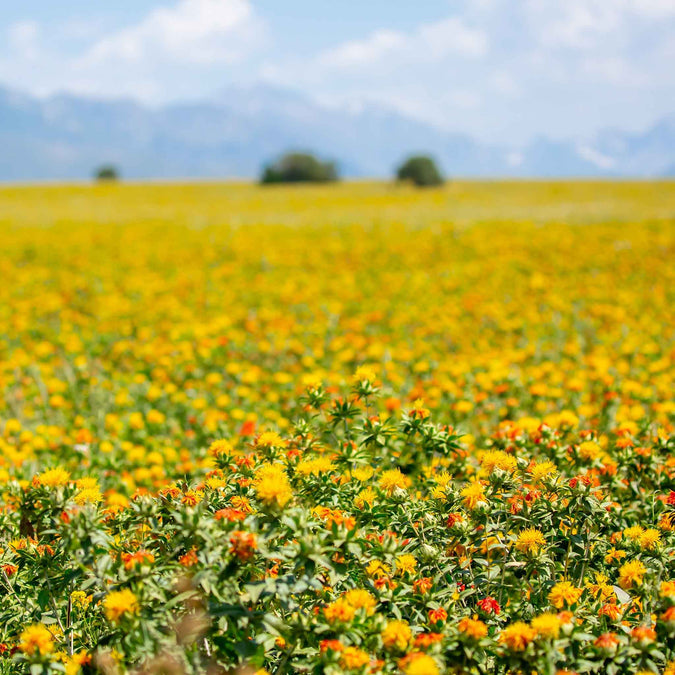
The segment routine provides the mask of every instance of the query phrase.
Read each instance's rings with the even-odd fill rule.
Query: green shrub
[[[273,163],[266,166],[263,171],[260,181],[263,184],[306,182],[332,182],[338,179],[337,170],[334,163],[321,161],[311,154],[293,152],[284,155]]]
[[[98,181],[115,181],[119,179],[119,173],[116,167],[110,164],[105,164],[107,165],[103,165],[96,170],[94,174],[94,178]]]
[[[408,158],[397,170],[396,176],[399,181],[410,181],[419,187],[426,187],[442,185],[444,183],[444,179],[434,160],[430,157],[421,155]]]

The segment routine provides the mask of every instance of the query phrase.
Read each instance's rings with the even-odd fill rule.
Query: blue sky
[[[207,98],[230,84],[269,83],[294,89],[333,107],[381,104],[446,129],[470,133],[484,140],[524,141],[539,135],[561,138],[590,135],[607,126],[639,131],[675,108],[675,0],[342,0],[338,2],[299,0],[125,0],[86,2],[79,0],[26,0],[3,8],[0,24],[0,83],[42,96],[63,90],[99,97],[131,97],[153,105],[178,100]]]

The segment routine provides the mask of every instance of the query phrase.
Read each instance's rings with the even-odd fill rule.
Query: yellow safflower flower
[[[534,554],[538,553],[541,547],[545,545],[546,541],[545,537],[540,531],[533,528],[529,528],[519,533],[515,544],[515,548],[523,553]]]
[[[388,649],[396,649],[400,651],[404,651],[411,640],[412,632],[408,623],[401,620],[393,620],[388,622],[381,634],[381,637],[384,647]]]
[[[53,636],[44,624],[35,624],[25,628],[20,635],[19,650],[31,656],[38,654],[45,655],[51,653],[54,648]]]
[[[583,592],[583,589],[578,588],[568,581],[561,581],[553,586],[548,596],[549,602],[556,608],[561,609],[565,606],[571,606],[577,602]]]
[[[50,469],[36,476],[35,480],[39,485],[47,487],[58,487],[66,485],[70,482],[70,473],[64,469],[57,466],[56,468]]]
[[[135,614],[139,608],[137,597],[130,589],[124,589],[123,590],[110,592],[103,601],[103,605],[106,617],[112,623],[119,623],[122,618],[126,616]]]
[[[405,489],[411,480],[403,474],[397,467],[396,469],[387,470],[382,473],[378,482],[381,489],[389,495],[393,493],[396,488]]]

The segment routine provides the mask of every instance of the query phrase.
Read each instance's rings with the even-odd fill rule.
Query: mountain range
[[[308,149],[337,162],[343,175],[351,177],[389,176],[397,163],[411,152],[431,152],[448,175],[472,177],[511,176],[515,177],[624,176],[646,177],[675,175],[675,114],[660,120],[643,133],[629,133],[614,129],[601,131],[591,139],[560,141],[538,138],[523,147],[483,143],[463,133],[450,133],[375,104],[352,109],[339,109],[321,105],[294,91],[263,85],[230,87],[206,101],[173,104],[152,108],[130,100],[98,100],[66,93],[40,99],[8,88],[0,88],[0,180],[13,181],[87,179],[96,166],[107,163],[115,164],[126,178],[249,178],[258,175],[263,164],[288,149]]]

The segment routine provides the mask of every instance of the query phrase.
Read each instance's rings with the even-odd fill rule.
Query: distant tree
[[[260,180],[261,184],[308,182],[332,182],[338,180],[338,174],[335,164],[331,162],[322,162],[313,155],[308,153],[291,152],[287,153],[271,164],[264,167]]]
[[[106,164],[101,166],[95,171],[94,176],[97,181],[115,181],[119,179],[119,173],[116,167],[110,164]]]
[[[444,178],[433,159],[429,156],[419,155],[410,157],[397,169],[396,176],[399,181],[410,181],[419,187],[426,187],[442,185],[444,182]]]

